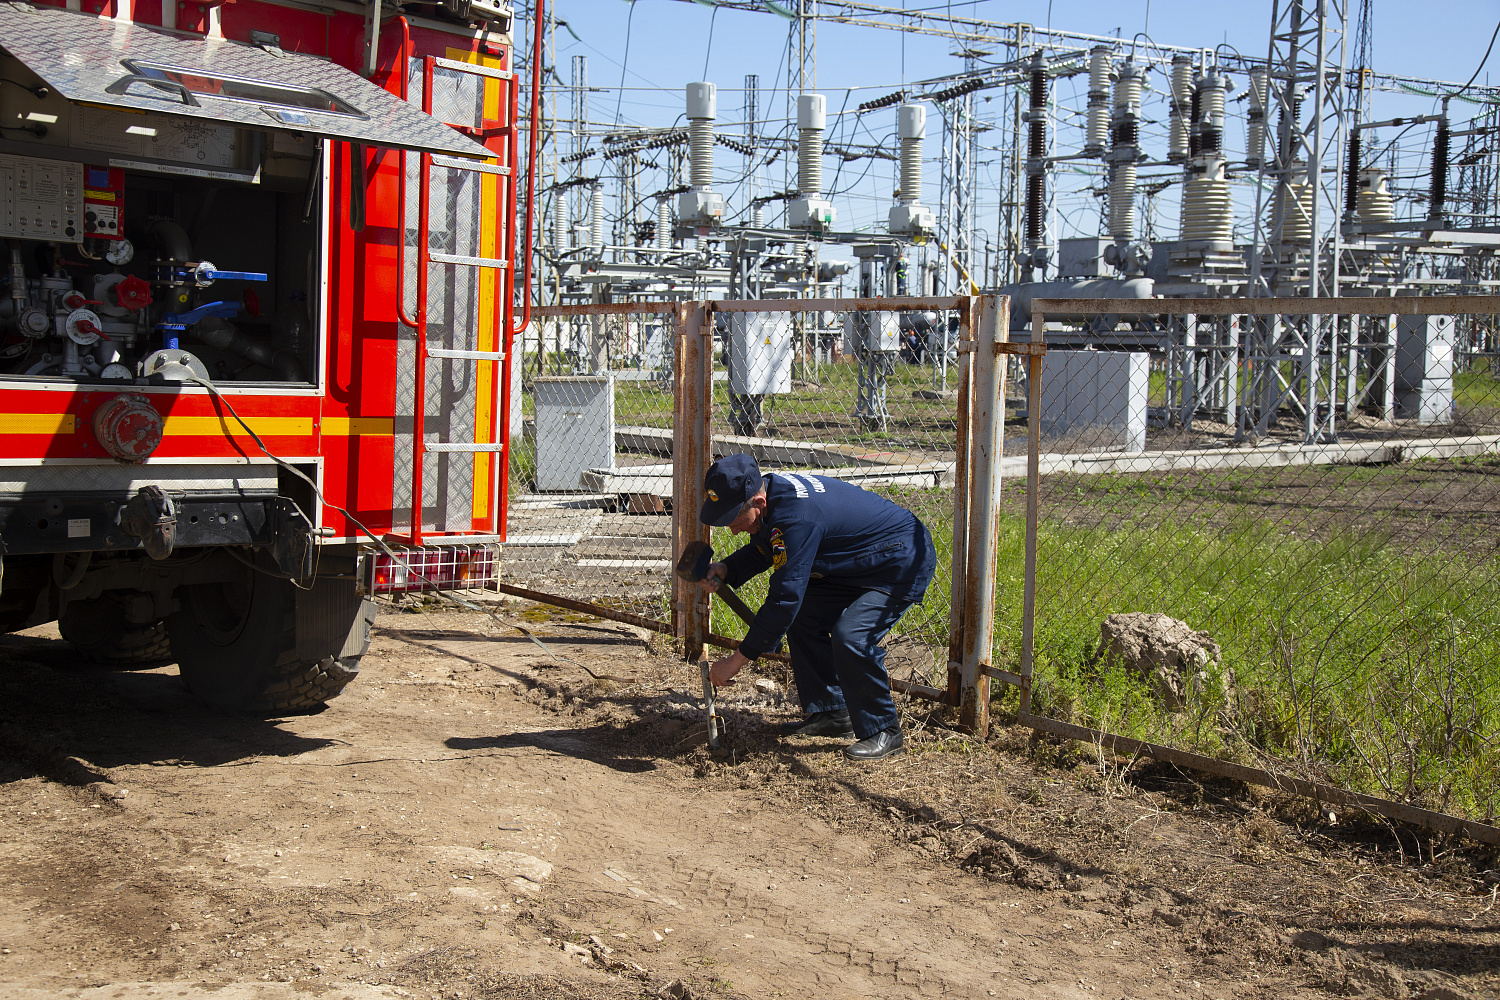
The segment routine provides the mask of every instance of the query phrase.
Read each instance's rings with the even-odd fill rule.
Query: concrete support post
[[[992,665],[998,547],[998,521],[1003,441],[1005,364],[1000,357],[999,346],[1009,338],[1009,297],[986,296],[981,300],[979,322],[975,329],[970,402],[971,423],[970,446],[971,466],[968,514],[967,568],[964,597],[964,653],[961,665],[960,726],[983,739],[989,728],[989,676],[985,670]]]

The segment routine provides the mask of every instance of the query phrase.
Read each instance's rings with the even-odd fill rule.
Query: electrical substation
[[[1500,87],[1404,76],[1372,63],[1372,5],[1277,0],[1255,52],[1158,33],[1125,38],[856,3],[795,5],[785,57],[786,86],[768,98],[758,76],[694,82],[661,97],[682,108],[674,127],[620,126],[610,89],[590,80],[588,56],[574,54],[545,98],[534,297],[543,308],[591,306],[594,314],[539,318],[519,339],[513,381],[537,386],[534,420],[514,393],[512,427],[537,434],[538,490],[667,497],[670,446],[602,404],[605,383],[671,383],[671,327],[665,312],[620,312],[658,302],[947,296],[984,292],[1009,296],[1011,341],[1042,337],[1049,349],[1041,416],[1051,451],[1317,447],[1374,436],[1444,436],[1455,422],[1454,374],[1492,358],[1494,332],[1486,316],[1235,315],[1229,301],[1260,298],[1342,299],[1491,293],[1500,238]],[[725,382],[727,433],[741,447],[766,446],[778,400],[834,362],[854,368],[851,415],[860,434],[891,434],[892,372],[919,370],[930,397],[952,399],[960,346],[956,318],[934,309],[736,313],[715,318],[716,379]],[[962,69],[929,79],[820,94],[815,86],[818,28],[837,23],[945,38]],[[891,178],[889,203],[872,218],[840,219],[841,186],[870,173]],[[1089,300],[1161,301],[1158,313],[1101,314]],[[1053,312],[1034,330],[1032,301],[1080,300],[1076,316]],[[1025,367],[1011,359],[1013,406],[1026,395]],[[655,470],[615,471],[616,450]],[[564,427],[569,444],[545,441],[547,427]],[[716,6],[767,13],[748,0]]]

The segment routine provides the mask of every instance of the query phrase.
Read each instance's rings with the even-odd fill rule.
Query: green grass
[[[1153,523],[1085,528],[1046,523],[1040,531],[1033,711],[1245,763],[1270,758],[1301,764],[1307,772],[1350,788],[1475,817],[1492,817],[1500,807],[1500,565],[1492,554],[1415,553],[1373,534],[1348,532],[1324,539],[1277,533],[1274,521],[1245,518],[1227,528]],[[1108,614],[1132,611],[1164,612],[1212,635],[1223,648],[1223,667],[1236,681],[1227,700],[1211,688],[1179,714],[1163,711],[1143,680],[1096,658],[1100,624]],[[1017,663],[1021,620],[1020,570],[1024,549],[1024,522],[1010,517],[1002,523],[1001,595],[997,612],[997,654],[1001,661]]]

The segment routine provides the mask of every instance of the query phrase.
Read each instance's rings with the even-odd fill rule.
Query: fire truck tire
[[[58,622],[60,634],[91,662],[111,667],[142,667],[162,665],[173,661],[166,631],[161,623],[142,626],[128,622],[123,607],[107,597],[70,603]]]
[[[312,710],[339,694],[357,674],[361,655],[307,655],[305,643],[298,643],[298,599],[318,603],[322,591],[338,587],[342,581],[319,581],[313,591],[298,591],[289,580],[250,570],[226,583],[193,586],[182,591],[182,610],[167,620],[167,629],[180,674],[193,694],[209,706],[225,712],[265,715]],[[356,623],[343,622],[346,633]]]
[[[10,633],[50,621],[50,615],[38,611],[38,605],[47,593],[51,578],[51,556],[11,556],[5,558],[0,569],[0,633]]]

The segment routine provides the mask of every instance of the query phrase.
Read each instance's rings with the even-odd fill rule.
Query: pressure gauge
[[[110,363],[101,370],[100,375],[102,379],[113,381],[130,381],[133,377],[132,371],[125,365],[118,363]]]
[[[130,262],[134,255],[134,247],[128,239],[120,239],[106,252],[105,257],[108,262],[117,266],[122,266]]]

